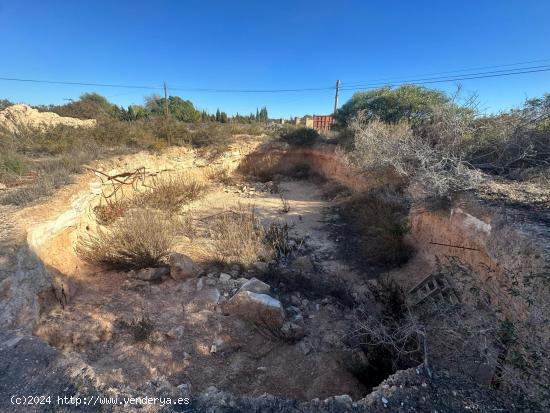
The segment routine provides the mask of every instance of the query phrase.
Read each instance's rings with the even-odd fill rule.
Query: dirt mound
[[[41,112],[24,104],[18,104],[9,107],[0,112],[0,127],[5,128],[11,132],[17,132],[23,129],[34,129],[43,130],[60,125],[64,125],[72,127],[83,127],[90,128],[96,126],[96,120],[92,119],[88,120],[84,120],[68,117],[62,117],[55,113],[49,112]]]

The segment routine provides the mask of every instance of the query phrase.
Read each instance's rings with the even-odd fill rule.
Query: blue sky
[[[272,89],[331,87],[338,78],[344,83],[394,77],[406,78],[414,75],[543,59],[550,65],[550,2],[541,0],[510,0],[320,1],[138,1],[0,1],[0,76],[51,80],[160,86],[165,80],[170,88]],[[213,111],[218,107],[230,113],[248,113],[266,104],[272,117],[332,112],[334,90],[282,93],[238,93],[172,92],[195,102],[196,107]],[[497,111],[521,104],[526,97],[534,97],[550,91],[550,72],[461,82],[465,93],[476,92],[485,111]],[[0,81],[0,97],[32,104],[60,103],[88,91],[97,91],[118,104],[140,103],[150,91],[109,88],[35,84]],[[451,91],[454,84],[436,84],[439,89]],[[340,102],[345,102],[353,91],[343,91]]]

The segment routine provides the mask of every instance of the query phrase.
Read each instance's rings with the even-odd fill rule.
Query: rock
[[[297,307],[293,306],[289,306],[287,309],[292,317],[292,320],[296,322],[297,321],[301,321],[303,320],[303,316],[300,309]]]
[[[302,341],[300,341],[299,346],[300,350],[302,351],[304,355],[308,355],[312,350],[312,346],[311,345],[308,341],[304,340]]]
[[[219,291],[215,288],[204,288],[198,292],[195,296],[185,307],[186,311],[193,313],[203,310],[207,310],[214,311],[216,307],[220,302],[221,296]]]
[[[301,305],[302,301],[298,293],[294,294],[290,297],[290,300],[293,305],[293,306],[298,307]]]
[[[184,396],[188,396],[191,394],[192,386],[190,383],[183,383],[177,386],[177,388],[182,392]]]
[[[270,286],[267,284],[255,278],[250,278],[252,279],[248,280],[240,287],[239,292],[242,291],[248,291],[260,294],[268,294],[270,290]]]
[[[142,280],[132,278],[124,281],[122,288],[128,290],[138,290],[151,285],[147,282]]]
[[[240,291],[229,300],[223,307],[225,314],[236,315],[251,322],[264,324],[270,327],[278,329],[282,327],[284,320],[284,312],[280,301],[266,294],[260,294],[249,291]]]
[[[314,265],[312,260],[310,256],[300,256],[302,257],[298,257],[294,260],[292,265],[294,269],[299,271],[301,272],[310,273],[314,271]]]
[[[210,353],[212,354],[217,353],[217,346],[216,344],[212,344],[210,349]]]
[[[169,256],[170,276],[174,279],[178,281],[182,281],[192,277],[196,276],[198,270],[191,258],[183,254],[177,253],[171,253]]]
[[[302,326],[299,325],[289,321],[286,321],[281,328],[282,333],[284,334],[285,338],[292,340],[298,340],[302,339],[305,335],[305,332]]]
[[[229,274],[221,272],[219,276],[219,280],[222,282],[229,282],[232,278],[233,277]]]
[[[217,282],[217,280],[213,278],[209,278],[207,277],[204,282],[206,285],[211,287],[216,286]]]
[[[170,270],[168,267],[161,267],[157,268],[148,268],[142,269],[135,271],[131,271],[129,274],[135,278],[144,281],[154,281],[159,280],[163,277],[169,274]]]
[[[203,278],[199,278],[196,285],[196,290],[198,291],[202,290],[202,289],[204,285],[204,283]]]
[[[335,402],[346,405],[347,407],[351,407],[353,400],[349,395],[345,394],[343,395],[334,396],[334,398]]]
[[[5,184],[1,183],[0,184],[0,190],[4,190],[8,188],[7,187]]]
[[[15,337],[5,341],[0,345],[3,347],[7,347],[9,348],[14,346],[18,344],[23,338],[23,336],[17,336]]]

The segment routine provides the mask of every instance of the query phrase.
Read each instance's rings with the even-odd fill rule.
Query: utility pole
[[[336,82],[334,106],[334,115],[337,113],[338,107],[339,89],[340,85],[340,80],[337,80]]]
[[[164,108],[165,122],[166,132],[167,130],[168,145],[171,146],[171,134],[169,130],[168,129],[168,106],[167,87],[166,83],[165,81],[163,85],[164,87]]]

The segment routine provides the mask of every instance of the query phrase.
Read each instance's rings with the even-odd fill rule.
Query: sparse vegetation
[[[292,130],[283,133],[280,138],[282,141],[294,146],[301,147],[309,147],[313,145],[321,140],[321,136],[316,130],[309,128],[302,128],[304,127]]]
[[[208,248],[215,260],[223,264],[237,264],[246,267],[263,258],[270,255],[264,244],[264,230],[261,223],[256,215],[253,207],[242,205],[238,205],[233,208],[211,217],[208,221],[208,229],[210,237]]]
[[[173,247],[176,235],[179,229],[179,221],[161,211],[149,208],[129,209],[122,217],[114,221],[110,226],[105,228],[99,227],[95,230],[80,236],[76,248],[78,254],[87,261],[109,268],[121,270],[137,269],[160,266]]]
[[[133,337],[134,341],[139,342],[147,340],[150,336],[154,329],[154,324],[150,318],[146,315],[135,319],[128,323],[124,321],[121,323],[122,327],[130,331]]]
[[[151,184],[142,192],[134,196],[131,202],[133,205],[138,206],[160,209],[172,214],[178,212],[181,206],[199,198],[206,191],[206,185],[204,181],[197,176],[192,175],[188,173],[179,173],[179,174],[156,177]]]
[[[527,100],[523,108],[492,116],[479,116],[475,99],[471,98],[459,103],[458,94],[450,98],[422,88],[401,88],[395,90],[383,89],[355,96],[342,109],[339,116],[348,128],[343,133],[346,146],[351,149],[350,158],[355,165],[365,170],[389,168],[409,181],[415,195],[423,198],[444,197],[455,192],[478,188],[484,180],[482,171],[512,179],[539,178],[547,182],[550,163],[550,153],[547,149],[550,143],[550,129],[548,119],[550,112],[550,98],[547,94],[543,98]],[[433,99],[423,99],[427,92]],[[353,145],[349,146],[350,134]]]
[[[288,258],[295,247],[295,244],[292,240],[289,234],[290,226],[285,222],[275,222],[270,224],[265,233],[265,240],[267,244],[275,253],[278,259]]]
[[[343,216],[351,230],[357,248],[350,248],[350,243],[346,243],[346,251],[359,254],[358,260],[372,270],[383,270],[398,266],[406,262],[412,254],[412,247],[406,243],[404,236],[409,232],[409,226],[407,221],[408,209],[408,204],[402,193],[392,190],[374,190],[355,197],[348,201],[343,207]]]
[[[289,212],[290,210],[290,205],[289,201],[285,196],[283,192],[280,193],[281,207],[281,213],[285,214]]]
[[[362,350],[363,354],[362,360],[353,364],[350,369],[362,382],[370,387],[376,385],[387,376],[401,369],[412,367],[424,362],[426,367],[429,367],[427,360],[424,356],[424,348],[425,334],[422,329],[423,327],[412,314],[406,303],[404,294],[397,284],[386,277],[382,277],[377,287],[371,289],[382,310],[375,312],[360,305],[355,308],[356,323],[348,338],[348,344],[352,347],[356,347]]]

